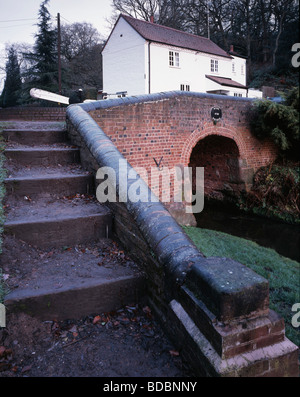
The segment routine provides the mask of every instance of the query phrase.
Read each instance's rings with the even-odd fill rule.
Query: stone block
[[[226,323],[235,319],[249,317],[253,315],[264,314],[268,313],[269,295],[269,290],[268,281],[245,266],[237,262],[227,258],[219,258],[213,257],[201,260],[201,263],[196,263],[187,274],[186,281],[186,285],[194,293],[196,297],[203,301],[211,311],[217,316],[218,320]]]

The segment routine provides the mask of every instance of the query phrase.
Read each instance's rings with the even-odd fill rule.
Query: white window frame
[[[210,62],[210,69],[212,73],[218,73],[219,71],[219,61],[216,59],[211,59]]]
[[[186,92],[190,91],[190,84],[180,84],[180,90],[183,91],[188,91]]]
[[[180,56],[179,52],[169,50],[169,66],[171,67],[175,67],[179,68],[180,66]]]

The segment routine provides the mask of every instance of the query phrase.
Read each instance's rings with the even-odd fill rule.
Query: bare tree
[[[79,55],[84,53],[95,45],[100,44],[103,40],[100,35],[96,28],[95,28],[89,23],[84,22],[82,23],[76,23],[68,25],[63,25],[61,28],[61,51],[62,55],[66,60],[71,61],[75,57]]]
[[[135,18],[142,19],[146,21],[150,21],[152,16],[156,23],[175,28],[180,29],[184,25],[183,10],[182,4],[186,1],[182,0],[113,0],[112,4],[114,10],[114,14],[111,21],[115,22],[117,17],[120,13],[131,16]]]
[[[276,37],[272,55],[272,63],[274,67],[276,64],[276,57],[279,45],[279,41],[281,36],[283,32],[285,22],[296,7],[295,1],[293,0],[279,0],[274,3],[274,9],[273,9],[275,25],[275,31]]]
[[[103,39],[97,30],[91,24],[83,22],[85,23],[76,23],[68,25],[63,25],[61,29],[61,48],[63,72],[63,84],[65,88],[94,87],[98,89],[102,87],[102,59],[101,52],[103,45]]]

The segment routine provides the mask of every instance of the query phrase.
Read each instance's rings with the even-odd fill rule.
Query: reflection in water
[[[209,203],[205,201],[204,210],[199,214],[195,214],[198,227],[219,231],[254,241],[260,245],[265,247],[272,248],[282,255],[300,262],[300,229],[298,225],[292,225],[252,215],[248,215],[235,208],[221,204]]]

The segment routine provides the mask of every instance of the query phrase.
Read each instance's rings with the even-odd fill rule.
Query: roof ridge
[[[121,13],[120,16],[121,16],[136,20],[140,22],[145,23],[156,26],[171,30],[188,35],[198,38],[201,38],[212,42],[210,39],[204,36],[202,36],[187,32],[167,26],[156,23],[155,23],[141,19],[135,18],[129,15],[128,15]]]
[[[222,48],[212,40],[203,36],[197,35],[173,28],[136,18],[126,14],[120,13],[118,21],[121,17],[125,21],[142,37],[147,41],[161,43],[169,45],[188,49],[200,52],[221,56],[227,58],[232,58],[227,51]]]

